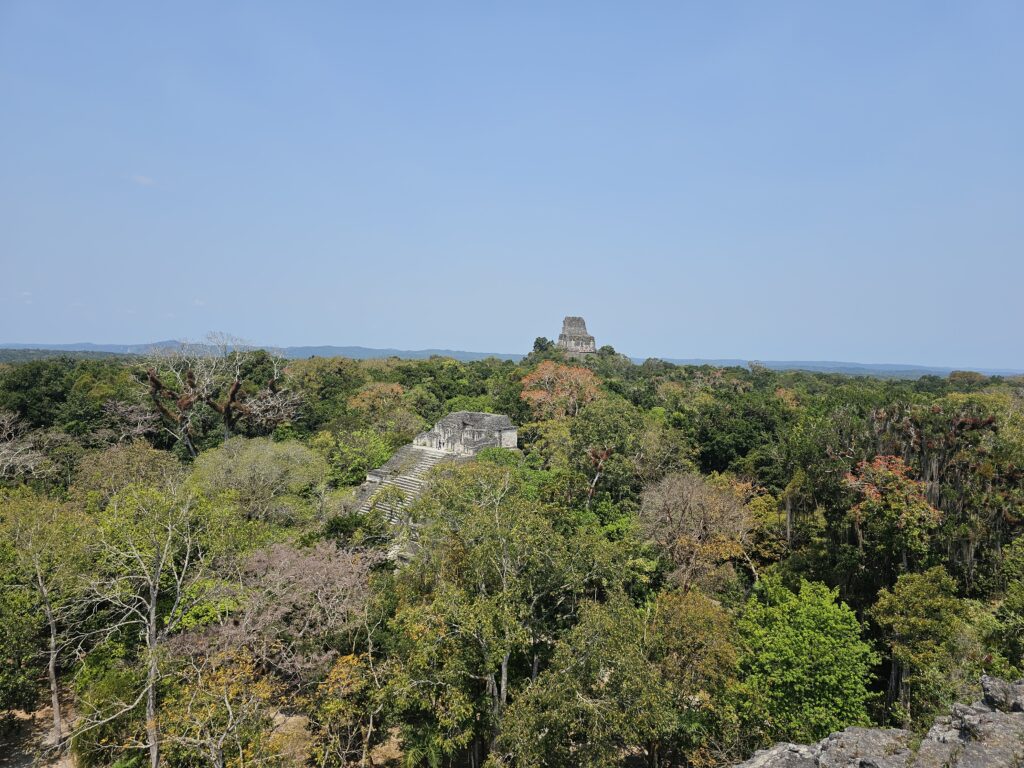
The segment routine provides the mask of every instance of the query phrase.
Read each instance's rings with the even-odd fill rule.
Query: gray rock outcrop
[[[920,743],[916,744],[911,732],[899,729],[852,727],[831,735],[814,745],[778,744],[769,749],[760,751],[736,768],[1022,768],[1024,764],[1024,680],[1012,683],[986,676],[982,678],[983,698],[971,705],[955,704],[950,716],[939,717]]]

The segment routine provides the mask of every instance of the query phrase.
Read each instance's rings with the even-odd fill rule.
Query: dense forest
[[[149,358],[48,358],[0,365],[0,719],[44,712],[51,732],[38,745],[46,755],[72,753],[80,766],[517,766],[726,766],[777,740],[812,741],[849,725],[890,724],[919,730],[976,686],[981,673],[1014,676],[1024,667],[1024,382],[964,372],[909,381],[631,361],[609,349],[571,361],[543,338],[523,361],[278,359],[262,350],[184,348]],[[487,449],[471,460],[441,465],[396,522],[352,503],[367,473],[445,414],[461,410],[508,414],[519,429],[519,450]]]

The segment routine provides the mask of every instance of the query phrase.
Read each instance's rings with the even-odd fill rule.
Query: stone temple
[[[449,414],[435,424],[433,428],[416,436],[413,445],[464,456],[473,455],[485,447],[517,448],[517,432],[509,417],[504,415],[476,412],[460,411]]]
[[[579,357],[590,354],[594,354],[596,350],[595,338],[587,332],[585,321],[582,317],[574,316],[566,316],[563,321],[562,331],[558,338],[556,347],[571,357]]]
[[[397,520],[402,509],[423,491],[431,469],[441,463],[466,461],[486,446],[513,449],[517,448],[517,431],[508,415],[460,411],[449,414],[436,423],[431,429],[416,436],[412,443],[401,447],[384,465],[369,472],[355,499],[355,508],[364,513],[376,507],[391,521]],[[401,492],[399,500],[392,495],[379,496],[386,486],[391,486]]]

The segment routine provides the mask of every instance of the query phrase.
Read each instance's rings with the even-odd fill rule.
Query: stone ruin
[[[412,443],[401,447],[386,464],[369,472],[357,495],[356,508],[364,514],[376,506],[392,522],[398,519],[401,509],[420,494],[425,486],[430,470],[441,463],[465,460],[487,447],[497,447],[513,449],[517,448],[517,430],[507,415],[477,412],[459,411],[447,415],[430,429],[416,436]],[[392,496],[378,498],[378,493],[388,486],[392,486],[401,492],[399,501]]]
[[[556,346],[570,357],[579,357],[596,353],[596,347],[595,338],[587,332],[585,321],[582,317],[574,316],[566,316],[563,321],[562,331],[558,338]]]
[[[504,415],[477,412],[459,411],[448,415],[435,424],[433,428],[416,436],[413,445],[463,456],[475,455],[481,449],[487,447],[515,448],[517,444],[517,432],[509,417]]]

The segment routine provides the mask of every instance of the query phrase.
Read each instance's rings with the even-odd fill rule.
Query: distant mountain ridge
[[[321,346],[262,347],[290,359],[302,359],[312,357],[346,357],[354,359],[382,359],[392,357],[407,359],[425,359],[435,356],[443,356],[466,362],[494,358],[513,361],[520,361],[525,355],[516,353],[478,352],[442,349],[408,350],[354,346],[319,345]],[[928,366],[908,364],[879,364],[833,361],[755,361],[760,365],[773,370],[792,370],[885,378],[899,378],[912,379],[927,375],[946,376],[953,371],[964,368]],[[0,344],[0,360],[4,359],[3,351],[16,351],[24,354],[8,357],[13,360],[24,360],[49,354],[62,352],[85,353],[90,357],[101,355],[133,355],[146,354],[156,349],[178,347],[182,342],[175,340],[165,340],[147,344],[99,344],[87,342],[64,344],[44,344],[16,343]],[[747,367],[752,361],[740,359],[659,358],[666,362],[681,365],[702,365]],[[1024,375],[1024,369],[1003,369],[981,368],[972,370],[988,375],[1011,376]],[[645,358],[632,358],[634,362],[642,363]]]
[[[310,357],[348,357],[354,359],[382,359],[390,357],[398,357],[406,359],[426,359],[433,356],[444,356],[463,361],[472,361],[493,358],[516,361],[522,359],[523,355],[518,353],[486,353],[441,349],[405,350],[386,348],[370,348],[359,346],[335,346],[331,345],[280,347],[268,345],[252,345],[258,348],[263,348],[290,359],[302,359]],[[165,340],[146,344],[99,344],[88,342],[62,344],[0,343],[0,351],[5,350],[90,353],[124,355],[143,355],[159,349],[176,348],[183,343],[177,340]],[[210,345],[199,342],[192,346],[214,348]]]

